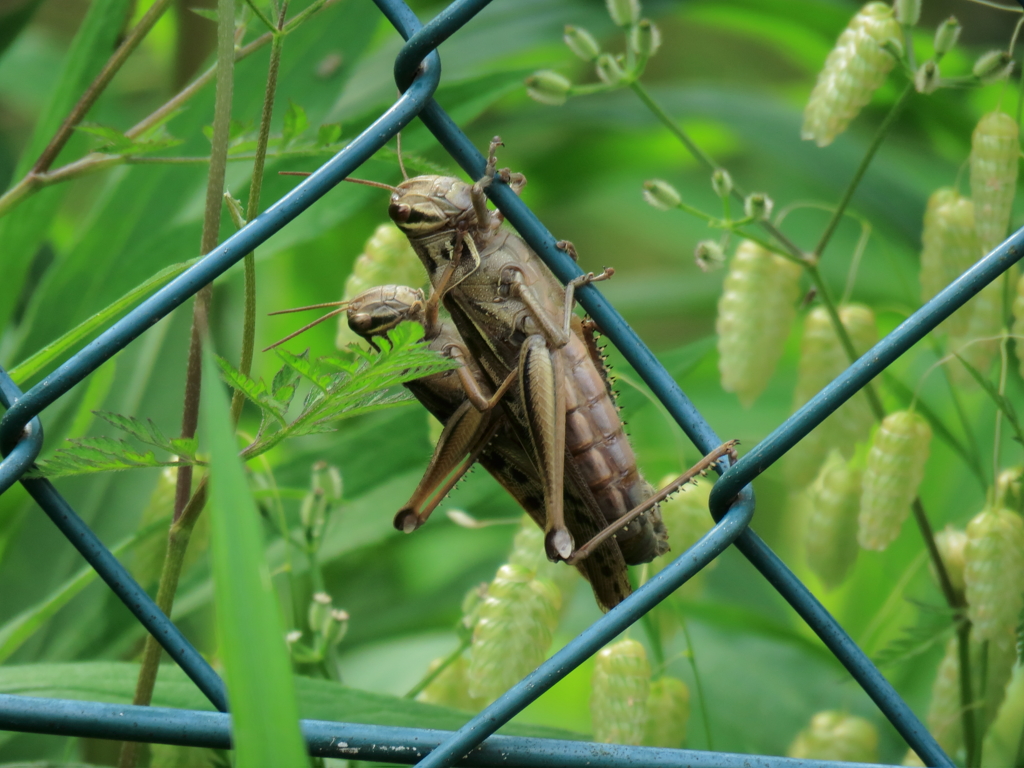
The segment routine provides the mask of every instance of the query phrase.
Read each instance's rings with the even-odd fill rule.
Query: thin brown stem
[[[202,254],[209,253],[217,245],[228,148],[233,86],[234,0],[218,0],[218,57],[212,147],[200,250]],[[192,474],[192,467],[181,467],[177,476],[174,512],[160,583],[165,593],[161,608],[166,614],[170,614],[190,535],[201,505],[190,505]],[[190,439],[195,436],[201,389],[201,368],[202,344],[207,335],[209,310],[212,286],[206,285],[197,293],[194,303],[182,422],[182,438]],[[159,666],[160,650],[153,638],[149,638],[136,689],[135,704],[149,705]],[[126,742],[121,754],[120,768],[135,768],[139,749]],[[190,508],[195,511],[187,516],[183,513]]]
[[[47,170],[66,144],[76,127],[106,88],[127,59],[162,15],[171,0],[156,0],[140,21],[129,33],[76,103],[31,169],[31,173],[39,173]]]
[[[283,35],[279,34],[274,37],[271,50],[265,95],[255,154],[255,158],[247,205],[246,220],[250,221],[258,215],[261,190],[271,126],[283,40]],[[254,251],[244,257],[244,297],[242,346],[239,367],[242,374],[248,376],[251,371],[255,345],[256,305],[256,284]],[[244,406],[245,398],[241,391],[236,390],[232,396],[231,409],[232,422],[237,424]],[[283,2],[278,16],[277,30],[283,29],[288,3]]]

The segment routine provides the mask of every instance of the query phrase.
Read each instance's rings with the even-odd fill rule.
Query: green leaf
[[[174,447],[169,439],[160,430],[152,420],[148,419],[144,422],[140,419],[111,412],[99,411],[96,415],[116,428],[131,435],[143,443],[172,452],[174,451]]]
[[[956,357],[989,396],[999,410],[1004,414],[1015,433],[1014,440],[1024,445],[1024,432],[1018,419],[1012,402],[1004,395],[999,392],[997,386],[989,380],[957,353],[953,352]]]
[[[276,401],[268,392],[265,384],[262,380],[257,381],[237,370],[225,359],[218,357],[217,362],[221,370],[222,378],[233,388],[243,393],[244,396],[263,411],[270,414],[283,425],[287,405]]]
[[[190,261],[173,265],[162,270],[80,324],[11,369],[10,375],[18,384],[23,384],[81,341],[105,325],[144,297],[188,268],[199,259],[195,259]]]
[[[934,646],[944,641],[954,630],[955,613],[950,609],[919,605],[915,622],[904,629],[902,633],[893,639],[876,654],[873,660],[878,667],[883,667],[898,664],[926,652]]]
[[[26,476],[34,478],[42,477],[53,478],[147,467],[177,466],[180,462],[159,461],[151,450],[141,454],[124,440],[115,440],[105,437],[87,437],[68,441],[73,445],[57,450],[50,459],[39,461],[36,467],[28,472]]]
[[[331,145],[337,143],[340,139],[342,135],[342,128],[341,124],[335,123],[333,124],[324,124],[318,127],[317,145],[322,147]]]
[[[60,78],[20,157],[12,178],[18,181],[30,170],[79,97],[107,60],[124,26],[125,17],[130,4],[129,0],[97,0],[92,3],[70,46]],[[5,277],[0,283],[0,327],[7,327],[23,287],[30,266],[64,195],[66,186],[41,191],[0,220],[0,273]]]
[[[100,144],[96,147],[96,151],[103,151],[115,154],[129,154],[135,146],[134,140],[128,137],[122,132],[112,127],[88,123],[83,123],[75,128],[79,131],[100,138]]]
[[[59,610],[97,578],[97,571],[87,564],[77,573],[55,589],[46,597],[7,621],[0,628],[0,665],[4,662],[31,637]],[[142,542],[150,540],[156,534],[168,528],[170,516],[151,522],[111,548],[111,553],[116,556],[126,553]]]
[[[191,7],[187,9],[196,15],[216,23],[218,19],[217,9],[196,7]]]
[[[282,134],[282,145],[286,146],[293,140],[307,130],[309,126],[308,118],[304,109],[293,101],[289,100],[289,106],[284,116],[284,122]]]
[[[309,360],[308,349],[300,355],[295,355],[283,349],[278,349],[277,353],[286,366],[299,376],[308,380],[325,394],[332,383],[332,377],[320,373],[318,365]]]
[[[233,737],[237,764],[249,766],[307,766],[305,747],[298,726],[298,711],[288,655],[284,641],[285,628],[264,556],[260,518],[251,496],[232,427],[227,398],[221,389],[210,385],[201,400],[202,429],[208,440],[211,459],[210,509],[212,533],[211,551],[215,584],[218,632],[233,716]],[[217,381],[217,364],[208,350],[204,356],[204,376],[209,383]]]

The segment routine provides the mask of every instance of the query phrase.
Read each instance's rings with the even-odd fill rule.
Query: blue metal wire
[[[724,474],[712,491],[711,508],[717,524],[702,540],[455,733],[311,721],[302,721],[311,753],[355,759],[421,763],[429,768],[452,765],[468,754],[465,765],[606,766],[616,768],[638,765],[802,768],[812,763],[781,758],[642,748],[491,736],[494,731],[694,575],[733,543],[809,624],[929,766],[953,765],[897,693],[819,602],[749,527],[756,505],[749,483],[877,374],[1024,254],[1023,229],[939,294],[734,465],[720,462]],[[432,98],[440,79],[440,61],[434,49],[489,3],[485,0],[457,0],[424,28],[401,0],[373,0],[408,42],[395,60],[395,80],[403,94],[394,105],[337,156],[196,265],[163,288],[24,395],[0,368],[0,399],[8,410],[0,422],[0,494],[19,479],[60,529],[211,700],[220,709],[227,707],[223,682],[46,480],[23,478],[43,444],[38,414],[125,346],[297,216],[358,167],[417,115],[472,179],[482,176],[486,160]],[[230,722],[225,714],[108,705],[0,695],[0,729],[223,747],[228,746]],[[704,454],[722,442],[646,346],[592,284],[578,291],[577,298]],[[566,281],[582,273],[530,210],[500,179],[487,190],[493,201],[559,278]]]
[[[140,741],[224,749],[230,747],[230,717],[219,713],[65,700],[42,699],[0,694],[0,728],[82,737]],[[686,768],[818,768],[827,764],[819,761],[676,749],[630,747],[587,742],[504,736],[493,736],[458,763],[479,768],[550,768],[555,765],[570,768]],[[403,727],[387,727],[302,719],[300,726],[313,755],[385,763],[414,764],[449,736],[451,732]],[[842,763],[843,768],[866,768],[872,764]],[[41,722],[50,724],[46,730],[38,729]]]

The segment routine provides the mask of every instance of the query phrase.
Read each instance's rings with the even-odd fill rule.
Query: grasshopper
[[[574,290],[579,286],[611,276],[609,269],[600,275],[588,274],[563,287],[519,236],[501,226],[504,216],[487,208],[484,192],[496,171],[497,137],[491,144],[485,178],[472,185],[450,176],[421,176],[406,180],[393,189],[388,215],[405,234],[426,269],[433,289],[424,311],[430,318],[442,301],[472,357],[477,361],[492,391],[505,393],[499,400],[511,428],[532,456],[542,483],[545,509],[545,549],[550,560],[569,559],[575,550],[575,540],[565,524],[564,493],[567,476],[580,493],[586,485],[597,503],[596,516],[609,522],[621,519],[654,493],[642,476],[603,377],[582,338],[572,331]],[[628,564],[647,562],[668,551],[667,535],[658,508],[652,507],[618,530],[615,538]],[[517,193],[525,183],[524,176],[501,172]],[[476,402],[478,406],[494,407],[495,402]]]
[[[395,527],[408,532],[422,524],[441,500],[474,463],[478,462],[503,486],[543,529],[546,519],[542,482],[530,454],[507,423],[501,409],[479,407],[500,400],[502,391],[488,397],[484,373],[467,351],[464,342],[452,323],[429,318],[423,291],[402,286],[381,286],[362,293],[346,305],[349,327],[375,346],[374,337],[387,338],[387,332],[407,319],[422,324],[431,349],[460,363],[459,368],[405,384],[415,396],[445,426],[425,474],[408,503],[395,516]],[[617,542],[607,540],[622,526],[615,522],[608,525],[594,513],[599,506],[588,485],[571,464],[567,464],[563,498],[566,524],[572,534],[590,542],[576,552],[571,561],[591,585],[599,605],[607,611],[631,592],[625,560]],[[649,508],[699,473],[706,471],[722,454],[731,451],[731,443],[724,450],[710,455],[669,487],[645,502]],[[600,365],[600,357],[589,328],[574,316],[573,333],[586,342],[593,359]]]

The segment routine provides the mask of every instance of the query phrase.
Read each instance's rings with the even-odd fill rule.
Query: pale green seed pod
[[[955,16],[950,16],[937,27],[933,45],[936,56],[942,56],[950,51],[956,44],[962,31],[962,27]]]
[[[651,682],[647,708],[647,718],[642,746],[680,749],[686,740],[687,724],[690,713],[690,691],[684,682],[674,677],[663,677]]]
[[[1004,240],[1007,232],[1016,185],[1020,150],[1017,121],[999,110],[984,115],[979,121],[973,133],[970,160],[970,176],[971,194],[975,207],[975,219],[980,251],[979,256],[987,254]]]
[[[857,524],[861,491],[861,471],[846,460],[838,450],[833,449],[807,492],[810,510],[805,533],[805,543],[808,565],[827,589],[833,589],[843,583],[858,554],[857,537]]]
[[[1014,667],[1017,662],[1017,632],[1015,627],[1009,627],[997,638],[978,645],[980,663],[980,652],[987,648],[988,654],[986,668],[985,717],[986,723],[994,720],[1005,697]]]
[[[974,635],[980,639],[996,640],[1006,629],[1015,627],[1024,602],[1024,522],[1018,514],[1003,508],[983,510],[967,526],[967,543],[965,551],[965,577],[968,617],[972,623]]]
[[[623,82],[625,78],[625,72],[614,55],[607,53],[603,53],[596,59],[595,69],[596,73],[600,80],[609,85],[617,85]]]
[[[909,26],[913,26],[917,24],[921,13],[921,0],[895,0],[894,5],[894,14],[897,21],[901,24]]]
[[[579,580],[579,571],[563,563],[552,563],[546,556],[544,544],[544,532],[525,513],[513,540],[512,548],[507,563],[528,569],[538,578],[550,580],[559,590],[563,597],[575,588]]]
[[[725,264],[725,254],[722,246],[718,241],[707,239],[698,242],[694,250],[694,260],[698,267],[704,272],[710,272],[715,271]]]
[[[748,409],[761,394],[775,370],[796,314],[796,303],[799,298],[802,267],[768,251],[753,241],[743,240],[731,261],[718,304],[716,328],[722,389],[736,393],[742,405]]]
[[[644,183],[643,199],[650,205],[661,210],[668,210],[677,207],[681,202],[681,197],[677,190],[669,183],[659,179],[651,179]]]
[[[927,421],[917,413],[910,411],[900,411],[886,416],[873,435],[863,478],[863,489],[858,524],[858,541],[864,549],[881,551],[890,545],[897,537],[923,478],[932,433]]]
[[[644,19],[631,29],[629,39],[630,47],[639,57],[646,59],[656,54],[661,44],[661,33],[657,26],[648,19]]]
[[[965,552],[967,541],[966,532],[947,525],[944,529],[935,534],[935,542],[950,581],[952,587],[957,594],[962,595],[965,589],[964,573],[965,565]],[[937,576],[932,568],[933,577],[937,580]]]
[[[957,639],[953,637],[947,641],[944,655],[939,665],[933,685],[926,721],[929,730],[939,744],[948,755],[955,755],[963,746],[963,736],[961,716],[960,681],[960,669]]]
[[[641,10],[641,5],[639,0],[606,0],[607,9],[612,20],[617,26],[624,27],[634,25],[640,20]]]
[[[874,419],[866,393],[860,392],[842,406],[793,448],[787,459],[787,473],[794,486],[803,487],[812,481],[831,449],[838,448],[847,459],[852,457],[857,443],[868,439]],[[826,308],[818,305],[805,318],[794,400],[794,411],[802,406],[848,367],[850,362],[835,332]],[[874,313],[865,306],[852,304],[840,308],[839,315],[857,353],[862,355],[878,341]]]
[[[564,76],[551,70],[541,70],[526,78],[525,83],[529,97],[540,103],[552,106],[560,106],[565,103],[572,87],[572,82]]]
[[[922,303],[928,301],[975,263],[980,252],[975,230],[974,204],[967,198],[960,195],[952,188],[945,187],[937,190],[930,196],[925,213],[923,227],[920,278]],[[964,307],[955,313],[941,325],[940,329],[954,335],[966,333],[969,316],[968,308]]]
[[[939,65],[935,60],[930,60],[925,62],[920,66],[915,74],[914,82],[916,91],[923,94],[930,94],[936,91],[940,87],[941,81],[941,74]]]
[[[369,289],[384,284],[406,285],[419,288],[426,284],[426,276],[423,267],[404,234],[392,222],[379,226],[365,244],[363,253],[356,259],[351,273],[345,283],[342,300],[347,301]],[[338,331],[335,342],[337,348],[341,349],[351,343],[357,343],[363,340],[349,328],[346,314],[342,313],[339,317]]]
[[[470,651],[469,690],[472,697],[490,703],[534,669],[544,660],[556,626],[561,602],[558,590],[550,581],[534,578],[530,570],[521,566],[506,564],[499,569],[486,594],[476,609],[476,619]]]
[[[581,27],[567,25],[564,31],[563,40],[572,52],[584,61],[593,62],[601,52],[599,44],[589,31]]]
[[[1013,321],[1012,334],[1016,337],[1014,341],[1016,353],[1018,360],[1020,374],[1024,378],[1024,275],[1022,275],[1016,282],[1016,294],[1012,306]]]
[[[744,210],[745,216],[756,221],[763,221],[770,218],[774,204],[773,199],[764,193],[750,193],[744,200]]]
[[[731,195],[734,185],[730,175],[727,170],[720,168],[716,168],[712,175],[712,187],[716,195],[724,199]]]
[[[1018,465],[1000,471],[996,478],[994,498],[996,506],[1003,507],[1019,511],[1024,510],[1024,497],[1022,493],[1024,489],[1024,465]]]
[[[644,647],[638,641],[626,639],[602,649],[595,658],[590,705],[594,742],[639,745],[643,743],[651,683],[651,670]]]
[[[828,56],[805,109],[801,137],[806,140],[814,140],[819,147],[827,146],[841,133],[871,99],[873,94],[882,84],[895,63],[895,59],[885,46],[901,46],[901,30],[890,6],[881,2],[870,2],[855,15]]]
[[[984,84],[989,84],[1005,78],[1013,71],[1013,59],[1007,51],[1001,50],[992,50],[979,57],[972,68],[972,74]]]
[[[447,667],[416,697],[418,701],[465,711],[474,712],[480,709],[479,703],[470,696],[468,679],[469,661],[465,656],[461,656]],[[445,658],[439,658],[430,663],[428,673],[437,669]]]
[[[813,715],[809,726],[799,733],[787,752],[788,757],[802,759],[873,763],[878,762],[878,735],[874,726],[863,718],[836,711],[824,711]]]

